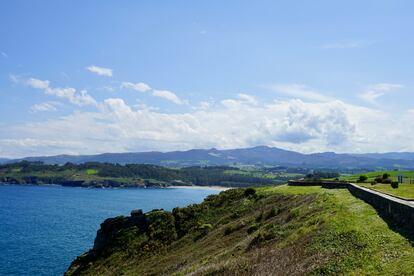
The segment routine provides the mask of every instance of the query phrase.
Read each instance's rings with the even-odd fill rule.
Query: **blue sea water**
[[[159,208],[170,210],[175,207],[201,202],[207,195],[220,192],[220,190],[175,188],[167,189],[93,189],[52,186],[34,186],[0,185],[0,275],[62,275],[66,270],[74,258],[92,247],[95,236],[101,222],[107,218],[122,215],[128,215],[132,209],[142,209],[146,211]]]

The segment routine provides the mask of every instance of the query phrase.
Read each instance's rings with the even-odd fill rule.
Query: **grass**
[[[395,189],[390,186],[392,185],[388,184],[377,184],[373,185],[369,184],[365,184],[359,183],[358,185],[371,189],[388,194],[393,195],[409,200],[414,200],[414,184],[399,184],[399,187]]]
[[[299,178],[304,176],[303,174],[295,173],[287,173],[283,172],[275,173],[268,173],[260,170],[250,169],[242,169],[238,170],[228,170],[224,171],[225,174],[232,175],[241,175],[260,178],[275,179]]]
[[[99,172],[97,170],[93,169],[87,169],[86,172],[87,175],[95,175]]]
[[[140,241],[145,239],[141,236],[133,236],[131,241],[109,255],[100,257],[92,262],[87,259],[83,268],[81,263],[71,267],[72,274],[77,266],[82,275],[247,275],[288,275],[292,274],[341,275],[413,275],[414,248],[406,238],[391,230],[371,206],[354,197],[345,189],[324,189],[320,187],[294,187],[284,186],[257,188],[255,195],[247,196],[239,189],[226,191],[217,196],[210,196],[204,203],[180,209],[183,217],[174,223],[183,233],[179,239],[157,250],[145,251],[140,246]],[[200,233],[200,225],[207,225],[208,229]]]

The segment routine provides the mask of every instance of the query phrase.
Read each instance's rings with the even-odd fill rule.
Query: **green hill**
[[[384,275],[412,275],[414,271],[412,264],[414,257],[414,250],[409,239],[390,229],[387,223],[380,218],[371,206],[354,197],[345,189],[325,189],[318,187],[299,187],[280,186],[252,189],[232,189],[207,198],[203,203],[175,209],[171,212],[157,210],[144,214],[135,211],[130,217],[120,217],[108,220],[103,223],[96,239],[94,249],[75,259],[66,275],[267,275],[323,274]]]

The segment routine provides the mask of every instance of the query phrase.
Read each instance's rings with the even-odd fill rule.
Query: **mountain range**
[[[305,154],[273,147],[261,146],[238,149],[219,150],[214,148],[210,149],[194,149],[186,151],[156,152],[158,151],[146,152],[124,153],[108,153],[93,155],[61,155],[51,156],[29,157],[18,159],[0,159],[0,162],[7,163],[16,162],[24,160],[31,161],[39,161],[49,164],[64,164],[69,162],[78,164],[88,162],[101,162],[125,164],[132,163],[142,163],[160,165],[174,167],[180,167],[198,165],[244,165],[267,166],[280,166],[314,168],[347,169],[414,169],[414,153],[406,152],[377,153],[357,154],[339,154],[332,152]]]

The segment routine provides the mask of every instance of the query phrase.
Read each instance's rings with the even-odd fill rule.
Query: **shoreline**
[[[64,187],[74,188],[97,189],[174,189],[174,188],[202,190],[214,190],[223,191],[231,189],[233,189],[236,187],[211,186],[201,186],[193,185],[189,186],[183,185],[173,185],[164,187],[156,186],[149,186],[151,187],[145,186],[123,187],[106,187],[84,186],[68,186],[60,184],[28,184],[8,183],[0,182],[0,186],[29,186],[34,187],[32,186],[39,187]]]
[[[230,187],[216,186],[199,186],[195,185],[189,186],[171,185],[173,186],[168,186],[164,188],[177,188],[194,189],[212,190],[216,190],[225,191],[230,189],[234,189],[234,187]]]

